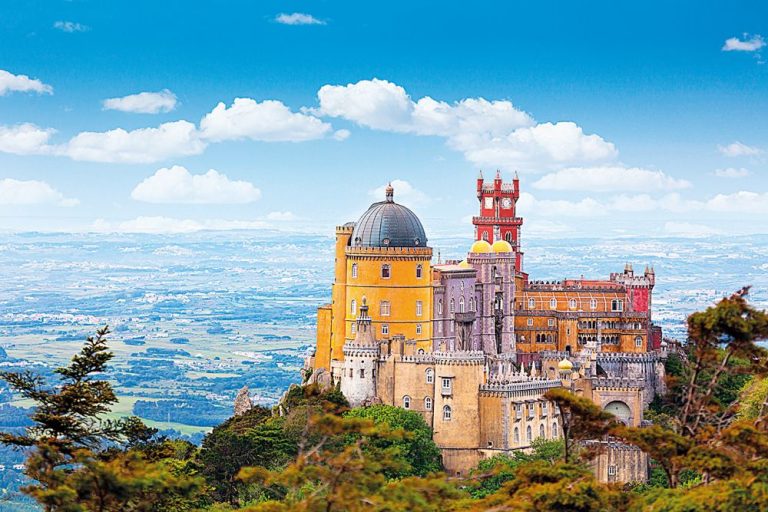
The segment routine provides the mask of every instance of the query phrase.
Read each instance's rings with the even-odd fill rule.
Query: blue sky
[[[328,232],[336,224],[358,217],[388,180],[395,180],[396,199],[414,208],[432,234],[472,233],[467,218],[477,210],[473,180],[481,167],[490,177],[498,167],[507,178],[519,170],[524,194],[519,207],[527,221],[525,236],[728,234],[768,232],[768,48],[768,6],[761,2],[479,2],[385,2],[172,2],[10,1],[0,7],[0,230],[129,231],[169,232],[205,229],[266,228]]]

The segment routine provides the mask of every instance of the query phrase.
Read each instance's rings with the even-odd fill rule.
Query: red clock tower
[[[511,244],[516,254],[516,270],[520,273],[522,264],[522,253],[520,249],[520,228],[523,222],[522,218],[516,216],[516,203],[519,197],[519,180],[516,173],[512,183],[504,183],[498,170],[492,183],[485,184],[481,171],[477,181],[477,196],[480,203],[480,215],[473,217],[473,222],[476,240],[485,240],[492,244],[495,240],[505,240]]]

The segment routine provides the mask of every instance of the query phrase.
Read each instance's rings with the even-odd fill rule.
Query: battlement
[[[350,257],[361,257],[380,256],[384,255],[388,257],[414,257],[419,259],[430,260],[432,256],[432,248],[428,247],[379,247],[357,246],[350,246],[345,248],[346,255]]]
[[[625,389],[644,389],[644,381],[641,379],[626,378],[618,377],[598,377],[592,379],[593,388]]]
[[[616,352],[614,353],[602,352],[597,354],[597,363],[654,363],[660,360],[659,354],[655,353],[636,353]]]
[[[445,364],[485,364],[485,354],[481,351],[452,351],[450,352],[433,352],[433,356],[436,363]]]
[[[357,344],[348,342],[343,345],[343,353],[345,357],[368,357],[375,358],[379,356],[380,350],[380,346],[377,344]]]
[[[351,234],[353,231],[355,227],[356,222],[348,222],[343,225],[339,226],[336,226],[336,233],[339,234]]]
[[[550,389],[563,387],[562,381],[558,380],[552,380],[541,378],[531,378],[530,380],[518,382],[491,382],[480,385],[479,390],[481,394],[489,395],[496,394],[515,394],[529,392],[545,392]]]

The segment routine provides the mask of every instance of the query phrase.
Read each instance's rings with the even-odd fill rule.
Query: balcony
[[[458,312],[454,314],[455,321],[462,323],[470,323],[475,322],[476,314],[473,310],[468,312]]]

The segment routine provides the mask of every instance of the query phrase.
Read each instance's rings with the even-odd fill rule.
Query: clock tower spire
[[[519,179],[516,172],[512,183],[504,183],[499,170],[497,170],[495,177],[491,183],[486,183],[481,171],[477,180],[477,196],[480,203],[480,209],[479,216],[473,217],[473,222],[476,240],[485,240],[492,244],[498,240],[505,240],[511,244],[516,254],[516,270],[521,272],[522,260],[522,253],[520,249],[520,228],[523,222],[522,218],[516,216],[516,203],[519,198]]]

